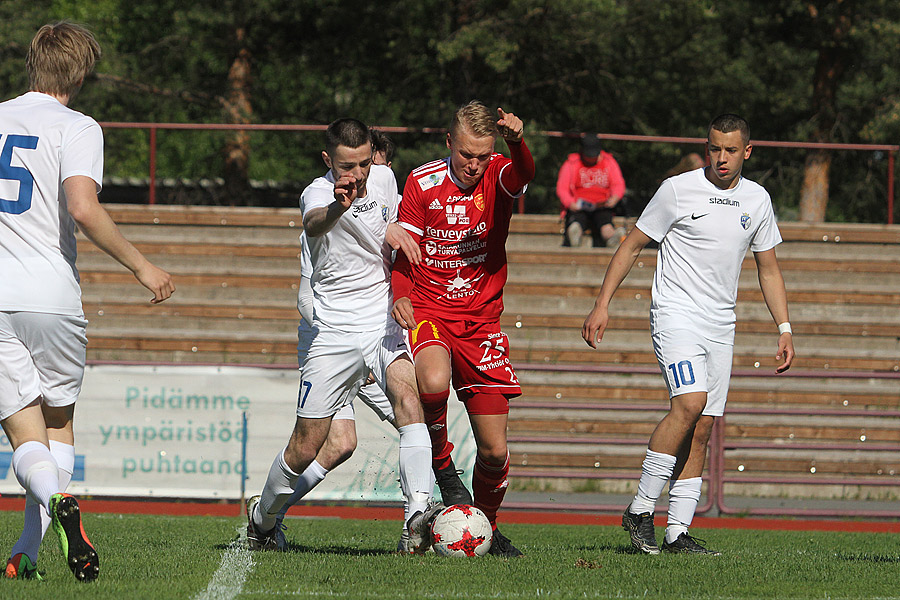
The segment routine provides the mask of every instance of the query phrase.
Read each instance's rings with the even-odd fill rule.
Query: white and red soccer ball
[[[431,525],[432,541],[432,547],[435,553],[443,556],[466,557],[484,556],[489,550],[492,542],[492,528],[485,514],[479,509],[468,505],[458,504],[447,507],[436,516]]]

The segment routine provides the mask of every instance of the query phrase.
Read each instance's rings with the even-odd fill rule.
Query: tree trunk
[[[252,107],[250,94],[251,74],[250,52],[246,47],[246,30],[240,26],[235,32],[238,49],[237,54],[229,70],[227,83],[228,88],[224,104],[225,121],[231,124],[250,124],[252,115]],[[225,200],[230,206],[250,204],[249,189],[250,136],[248,131],[239,131],[229,132],[224,149],[224,160]]]
[[[814,150],[809,153],[805,163],[803,184],[800,197],[800,217],[801,221],[819,223],[824,222],[829,195],[829,175],[831,163],[831,154],[824,150]]]
[[[809,15],[823,32],[819,45],[818,57],[814,73],[812,105],[814,126],[813,139],[818,142],[831,142],[837,121],[837,106],[836,99],[839,83],[846,70],[848,59],[847,37],[850,31],[852,3],[845,0],[836,0],[837,14],[830,20],[822,15],[814,3],[808,3]],[[829,174],[832,157],[827,150],[812,150],[806,157],[803,185],[800,196],[800,220],[808,222],[824,222],[829,196]]]

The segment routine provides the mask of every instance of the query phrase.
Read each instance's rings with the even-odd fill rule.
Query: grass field
[[[45,582],[0,580],[0,599],[209,599],[292,597],[297,598],[559,598],[900,598],[900,536],[894,533],[791,532],[716,529],[692,531],[725,554],[720,557],[694,557],[677,555],[643,556],[630,553],[625,532],[618,527],[507,524],[502,529],[528,555],[519,559],[453,559],[434,556],[401,556],[393,553],[399,533],[399,522],[328,519],[287,519],[290,553],[250,553],[239,543],[245,521],[241,518],[98,514],[85,514],[85,527],[101,556],[101,574],[97,583],[78,584],[66,567],[54,538],[48,536],[40,552],[39,567],[45,574]],[[21,515],[14,512],[0,512],[0,540],[6,553],[19,533]]]

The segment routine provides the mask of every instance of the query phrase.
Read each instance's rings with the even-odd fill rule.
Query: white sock
[[[288,509],[300,500],[325,478],[329,471],[323,467],[315,460],[314,460],[304,471],[299,477],[293,492],[279,512],[278,518],[283,519]]]
[[[262,491],[260,501],[252,517],[254,523],[262,533],[272,530],[275,526],[278,513],[286,501],[293,492],[299,477],[286,463],[283,456],[284,450],[278,453],[270,468],[265,485]]]
[[[427,427],[424,423],[414,423],[397,428],[400,435],[399,469],[401,489],[404,497],[404,525],[416,511],[426,511],[435,483],[435,478],[432,467],[431,442]]]
[[[642,471],[638,487],[638,491],[630,506],[629,511],[634,514],[654,513],[656,503],[666,484],[672,476],[677,460],[675,456],[659,453],[648,449],[642,467]]]
[[[679,535],[688,531],[701,496],[702,477],[697,477],[679,480],[674,480],[670,483],[669,494],[668,522],[666,532],[666,541],[671,544]]]
[[[24,513],[24,523],[22,532],[11,550],[10,557],[20,553],[26,554],[32,562],[36,564],[39,547],[51,521],[49,515],[43,508],[31,495],[27,495]],[[57,462],[58,468],[59,491],[65,491],[70,483],[74,469],[75,455],[74,446],[53,440],[50,440],[50,453]]]
[[[58,466],[48,447],[38,441],[29,441],[22,444],[13,452],[12,465],[18,481],[33,498],[39,504],[49,513],[49,504],[51,495],[60,492]]]

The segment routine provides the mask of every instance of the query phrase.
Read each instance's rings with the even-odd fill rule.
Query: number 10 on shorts
[[[684,385],[690,385],[696,382],[691,362],[687,360],[683,360],[678,363],[670,363],[667,368],[672,372],[674,383],[676,389]]]

